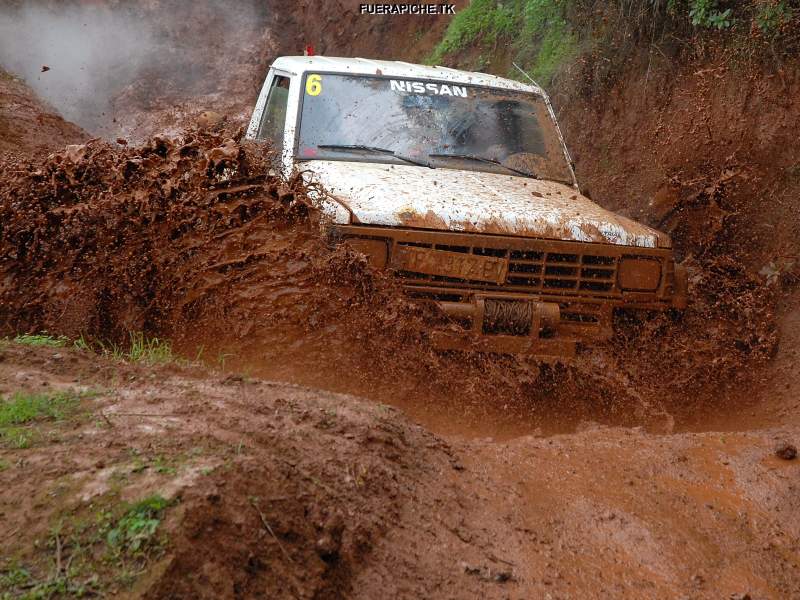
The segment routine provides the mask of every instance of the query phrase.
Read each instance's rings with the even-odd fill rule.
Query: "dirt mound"
[[[357,398],[177,365],[134,364],[64,347],[29,347],[5,342],[0,349],[0,394],[74,398],[63,410],[10,427],[0,422],[0,593],[111,595],[122,592],[145,598],[299,598],[452,597],[463,598],[645,596],[653,598],[793,597],[800,588],[796,543],[800,532],[796,478],[800,463],[776,456],[776,445],[798,443],[797,425],[756,433],[653,436],[639,430],[590,427],[570,436],[525,436],[509,442],[445,441],[411,423],[396,410]],[[145,519],[131,520],[141,506],[150,507]]]
[[[448,550],[452,544],[467,546],[447,529],[453,518],[438,511],[440,506],[458,506],[460,491],[456,484],[463,469],[447,444],[404,419],[397,411],[350,397],[247,379],[174,366],[165,368],[127,364],[64,348],[32,348],[4,345],[0,365],[0,390],[32,395],[102,388],[108,392],[83,393],[79,405],[53,420],[25,425],[29,442],[15,449],[4,425],[0,430],[2,506],[0,569],[0,593],[34,588],[43,593],[51,583],[78,595],[78,590],[103,595],[127,589],[129,583],[147,571],[137,588],[137,598],[310,598],[369,597],[406,586],[422,590],[426,584],[444,585],[457,576],[460,592],[480,598],[494,583],[462,574]],[[156,495],[166,500],[162,541],[140,531],[140,553],[116,555],[104,524],[127,503]],[[461,529],[478,548],[465,550],[461,559],[486,561],[501,550],[486,532],[462,524]],[[63,482],[58,499],[36,504],[34,511],[20,500],[29,494],[34,497]],[[437,544],[413,550],[413,538],[422,533]],[[58,543],[58,567],[50,565],[51,543]],[[16,578],[4,577],[16,565]]]
[[[53,109],[46,106],[38,99],[33,91],[21,80],[0,69],[0,153],[41,153],[60,148],[67,144],[73,144],[85,141],[89,136],[77,126],[66,121],[55,113]]]

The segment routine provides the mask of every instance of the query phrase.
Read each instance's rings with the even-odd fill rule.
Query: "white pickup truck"
[[[327,191],[316,197],[332,241],[348,243],[367,256],[375,267],[394,271],[409,296],[438,304],[448,323],[432,333],[437,345],[448,350],[475,347],[487,351],[566,357],[574,355],[576,343],[611,337],[614,309],[662,310],[686,307],[686,273],[675,264],[669,236],[602,208],[580,193],[572,165],[547,95],[540,87],[485,74],[389,61],[314,56],[277,58],[270,68],[247,131],[247,139],[267,141],[277,153],[279,168],[286,177],[299,170]]]

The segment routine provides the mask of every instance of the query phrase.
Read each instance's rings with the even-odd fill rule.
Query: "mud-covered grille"
[[[581,253],[550,252],[543,250],[511,250],[499,248],[458,246],[413,242],[397,242],[400,246],[404,245],[499,258],[508,258],[509,262],[505,284],[497,284],[403,271],[397,273],[401,278],[420,283],[428,282],[475,289],[533,292],[552,294],[572,294],[604,296],[619,295],[615,285],[618,257]]]

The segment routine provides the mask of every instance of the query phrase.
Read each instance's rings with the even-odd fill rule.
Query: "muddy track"
[[[749,433],[654,436],[637,429],[590,427],[570,436],[524,436],[508,442],[445,441],[414,424],[394,409],[357,398],[189,367],[133,365],[66,348],[31,348],[6,343],[0,356],[0,392],[94,389],[71,417],[28,427],[37,437],[25,450],[0,449],[0,457],[10,465],[0,473],[0,531],[5,557],[28,567],[32,581],[46,580],[51,570],[53,523],[60,523],[61,560],[75,564],[70,581],[105,595],[121,588],[112,563],[103,563],[104,539],[93,537],[92,517],[155,492],[172,501],[161,529],[169,544],[142,565],[147,571],[135,588],[137,597],[181,597],[372,598],[376,596],[477,598],[626,596],[716,598],[749,593],[754,598],[789,598],[800,589],[797,477],[800,463],[775,457],[775,444],[798,434],[795,427]]]

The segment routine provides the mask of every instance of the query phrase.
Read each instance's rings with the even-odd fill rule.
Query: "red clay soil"
[[[795,60],[778,65],[742,63],[720,49],[707,59],[668,62],[660,56],[633,58],[608,88],[582,89],[580,85],[592,65],[585,65],[561,82],[557,97],[567,138],[575,154],[580,179],[598,203],[669,232],[690,273],[692,304],[681,325],[688,335],[670,339],[657,337],[649,344],[621,345],[616,371],[629,373],[643,363],[630,355],[650,355],[650,378],[672,381],[672,387],[698,399],[696,410],[724,411],[725,402],[707,402],[707,398],[723,397],[730,406],[759,401],[764,385],[783,375],[772,371],[774,354],[790,355],[798,348],[789,341],[781,342],[782,323],[798,310],[795,291],[800,280],[800,245],[797,234],[800,223],[797,199],[800,194],[800,147],[793,132],[800,128],[800,68]],[[793,389],[798,375],[789,372],[785,385]],[[720,369],[728,374],[718,378]]]
[[[654,436],[637,429],[591,427],[570,436],[524,436],[508,442],[442,440],[384,405],[302,387],[228,376],[192,366],[131,364],[68,348],[34,348],[8,343],[0,350],[0,393],[88,390],[75,413],[23,426],[32,441],[27,448],[11,449],[7,437],[0,436],[0,532],[3,573],[25,568],[27,577],[0,579],[0,591],[15,593],[55,580],[102,595],[129,590],[132,598],[378,598],[532,598],[638,597],[659,598],[790,598],[800,592],[800,503],[797,491],[800,462],[775,456],[775,444],[798,438],[798,426],[747,433]],[[107,537],[98,533],[105,515],[119,514],[119,507],[153,494],[172,500],[158,531],[158,549],[136,560],[109,561]]]
[[[24,82],[0,69],[0,154],[8,152],[29,154],[46,152],[62,148],[68,144],[82,143],[88,139],[89,135],[77,126],[66,121],[54,113],[53,109],[44,105]]]
[[[281,10],[276,6],[274,11],[278,17],[281,34],[281,52],[285,54],[301,54],[306,45],[312,45],[317,54],[331,56],[357,56],[368,58],[422,62],[442,37],[452,17],[445,15],[362,15],[359,8],[363,3],[356,0],[332,0],[321,4],[312,0],[298,0],[291,11]],[[466,0],[452,1],[458,11],[467,4]]]
[[[549,367],[521,358],[432,352],[426,331],[437,315],[403,299],[390,279],[369,269],[361,255],[328,246],[299,181],[281,182],[268,175],[263,149],[235,141],[242,107],[205,117],[204,130],[184,129],[186,110],[199,116],[215,96],[143,105],[154,86],[118,99],[132,122],[176,133],[123,147],[98,140],[35,159],[7,158],[0,168],[0,335],[43,331],[125,346],[132,331],[172,339],[182,355],[205,363],[203,367],[133,365],[66,348],[32,349],[8,343],[0,352],[0,394],[23,390],[90,389],[77,416],[29,425],[32,447],[14,449],[6,433],[0,442],[0,536],[4,575],[21,565],[40,583],[63,579],[101,593],[130,589],[134,597],[508,597],[789,598],[800,595],[800,523],[798,515],[798,461],[775,457],[775,444],[800,441],[800,392],[797,284],[797,177],[797,77],[788,71],[745,79],[720,64],[684,65],[679,73],[634,68],[603,96],[556,96],[581,177],[598,202],[669,230],[691,277],[691,304],[683,315],[618,316],[618,335],[608,345],[584,350],[574,364]],[[104,560],[104,539],[82,529],[93,515],[156,492],[175,500],[162,526],[163,548],[132,561],[125,575]],[[403,37],[414,28],[358,18],[358,41],[325,24],[328,12],[310,24],[285,17],[285,32],[319,31],[329,53],[377,51],[385,34]],[[253,375],[357,394],[369,400],[252,379]],[[254,94],[265,65],[255,57],[246,83]],[[391,403],[435,432],[429,434],[380,402]],[[283,54],[293,38],[268,47]]]

